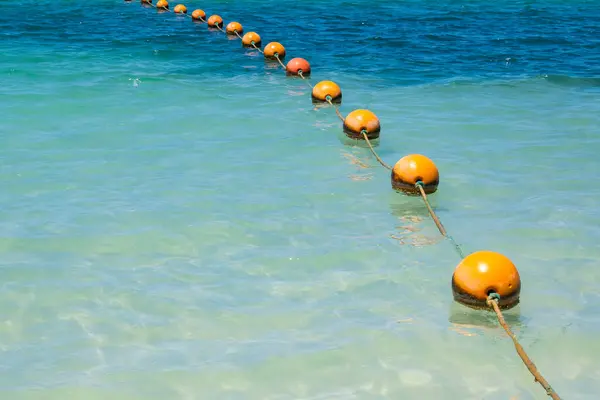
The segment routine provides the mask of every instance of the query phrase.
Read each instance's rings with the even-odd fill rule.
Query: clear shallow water
[[[346,145],[339,135],[341,126],[331,109],[313,109],[307,85],[265,64],[259,56],[187,19],[142,8],[138,4],[107,0],[94,3],[27,1],[0,5],[0,183],[0,352],[0,394],[7,399],[117,398],[322,399],[544,399],[544,392],[532,379],[491,315],[468,311],[452,303],[449,281],[458,259],[449,243],[441,240],[421,201],[392,193],[388,175],[364,149]],[[186,5],[222,15],[285,45],[289,55],[308,58],[314,68],[312,80],[333,79],[344,89],[343,113],[366,106],[380,116],[383,136],[377,151],[389,164],[412,152],[430,156],[441,170],[441,189],[430,199],[448,230],[469,251],[492,249],[508,255],[518,266],[523,284],[520,307],[506,316],[541,372],[565,399],[595,399],[600,388],[599,300],[600,214],[597,209],[600,106],[600,8],[596,2],[511,2],[507,4],[432,2],[376,3],[217,2]]]

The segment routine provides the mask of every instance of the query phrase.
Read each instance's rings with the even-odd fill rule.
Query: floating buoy
[[[237,22],[231,22],[227,25],[226,30],[226,34],[237,36],[237,34],[241,35],[243,32],[243,28],[241,24]]]
[[[452,277],[452,288],[454,300],[467,307],[479,309],[488,308],[487,299],[491,293],[497,293],[500,297],[498,304],[501,309],[510,309],[518,304],[521,286],[519,273],[510,259],[499,253],[491,251],[478,251],[467,256],[457,266]]]
[[[205,21],[206,17],[206,13],[201,9],[197,9],[192,12],[192,19],[198,21]]]
[[[141,4],[152,4],[152,0],[141,0],[141,2],[140,0]]]
[[[340,87],[335,83],[331,81],[321,81],[316,84],[313,88],[312,93],[312,97],[313,103],[327,102],[327,99],[333,103],[341,103],[342,97],[342,93]]]
[[[223,26],[223,22],[222,18],[218,15],[213,15],[209,17],[207,23],[209,27],[216,28],[222,28]]]
[[[300,58],[293,58],[287,63],[286,68],[286,75],[296,75],[309,76],[311,72],[311,67],[307,60]]]
[[[174,9],[174,13],[182,14],[186,14],[187,12],[187,8],[186,6],[182,4],[177,4]]]
[[[284,59],[286,54],[284,46],[277,42],[272,42],[268,44],[267,44],[264,49],[264,57],[268,59],[275,59],[280,58],[278,59],[282,60]]]
[[[245,47],[253,47],[255,46],[259,48],[261,47],[261,37],[255,32],[248,32],[243,36],[242,41],[242,45]]]
[[[433,161],[424,155],[416,154],[411,154],[400,159],[394,166],[391,173],[391,183],[393,189],[411,195],[420,195],[420,190],[414,186],[420,181],[426,194],[434,193],[437,189],[439,182],[439,172]]]
[[[343,123],[343,132],[350,138],[355,139],[364,140],[363,131],[365,132],[368,139],[371,140],[379,138],[380,130],[380,122],[376,115],[371,111],[363,109],[359,109],[353,111],[346,116]]]
[[[156,4],[156,8],[159,10],[167,10],[169,7],[168,1],[166,0],[158,0],[158,2]]]

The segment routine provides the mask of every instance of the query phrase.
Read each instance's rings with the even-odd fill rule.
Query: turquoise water
[[[309,88],[233,40],[182,17],[114,0],[86,2],[24,0],[0,5],[0,284],[0,397],[10,399],[545,399],[545,393],[532,379],[491,313],[469,311],[453,303],[449,280],[459,260],[450,243],[441,239],[422,202],[392,192],[388,174],[364,147],[346,144],[333,109],[312,106]],[[431,202],[450,234],[469,252],[488,248],[509,256],[519,268],[523,285],[520,306],[507,313],[507,320],[546,379],[564,399],[596,399],[600,388],[600,271],[600,223],[598,174],[600,170],[600,3],[589,1],[426,2],[284,2],[245,0],[186,4],[260,32],[264,42],[281,41],[291,57],[306,57],[314,67],[311,81],[334,79],[343,89],[342,113],[368,107],[380,117],[382,130],[378,153],[390,165],[406,154],[421,153],[435,160],[442,180]]]

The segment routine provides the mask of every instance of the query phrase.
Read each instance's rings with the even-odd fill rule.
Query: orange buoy
[[[230,35],[235,35],[233,36],[241,35],[243,32],[243,28],[241,24],[237,22],[231,22],[227,25],[226,29],[226,33]]]
[[[411,154],[400,159],[394,166],[391,173],[391,182],[393,190],[401,191],[407,194],[414,195],[420,195],[419,189],[415,186],[418,181],[422,182],[425,193],[430,194],[436,192],[439,182],[439,172],[433,161],[424,155],[416,154]]]
[[[311,67],[307,60],[300,58],[293,58],[287,63],[286,68],[286,75],[296,75],[309,76],[311,72]]]
[[[164,9],[162,10],[167,10],[169,7],[168,1],[166,0],[158,0],[158,2],[156,4],[156,8],[159,10]]]
[[[286,55],[284,46],[277,42],[271,42],[266,45],[264,49],[264,57],[268,59],[274,59],[278,58],[281,60],[285,59],[285,55]]]
[[[313,88],[312,93],[312,97],[313,103],[326,102],[328,100],[334,103],[341,103],[342,93],[340,87],[335,83],[331,81],[321,81],[316,84]]]
[[[152,0],[141,0],[140,2],[143,4],[152,4]]]
[[[187,12],[187,8],[186,6],[182,4],[177,4],[174,9],[174,13],[182,14],[186,14]]]
[[[206,17],[206,13],[201,9],[197,9],[192,12],[192,19],[198,21],[205,21]]]
[[[501,309],[510,309],[518,304],[521,286],[520,276],[515,266],[510,259],[499,253],[491,251],[477,251],[464,258],[457,266],[452,277],[452,290],[455,301],[471,308],[489,308],[486,302],[488,297],[491,293],[497,293],[500,297],[498,303]]]
[[[346,116],[343,123],[343,130],[346,135],[351,138],[354,139],[364,140],[363,131],[365,132],[369,140],[376,139],[379,137],[380,131],[380,122],[376,115],[371,111],[363,109],[359,109],[353,111]]]
[[[245,47],[253,47],[255,46],[259,48],[261,47],[261,37],[255,32],[248,32],[243,36],[242,41],[242,45]]]
[[[214,28],[222,28],[223,26],[223,22],[222,18],[218,15],[214,15],[210,16],[207,22],[208,26]]]

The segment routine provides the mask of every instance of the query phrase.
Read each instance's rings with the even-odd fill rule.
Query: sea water
[[[453,302],[449,279],[460,260],[450,243],[441,237],[421,200],[392,192],[389,174],[364,147],[346,143],[333,108],[312,106],[309,86],[231,39],[185,17],[115,0],[89,2],[26,0],[0,3],[0,399],[546,399],[544,391],[533,379],[491,313],[469,311]],[[429,156],[439,168],[441,183],[431,202],[448,231],[467,253],[485,249],[501,252],[513,260],[522,277],[521,306],[506,313],[507,320],[543,375],[565,400],[597,399],[600,391],[600,245],[600,187],[600,3],[593,1],[303,1],[211,1],[185,4],[239,23],[270,41],[282,42],[290,58],[305,57],[314,69],[309,81],[334,80],[343,90],[342,114],[365,107],[380,117],[382,130],[376,150],[389,165],[411,152]]]

